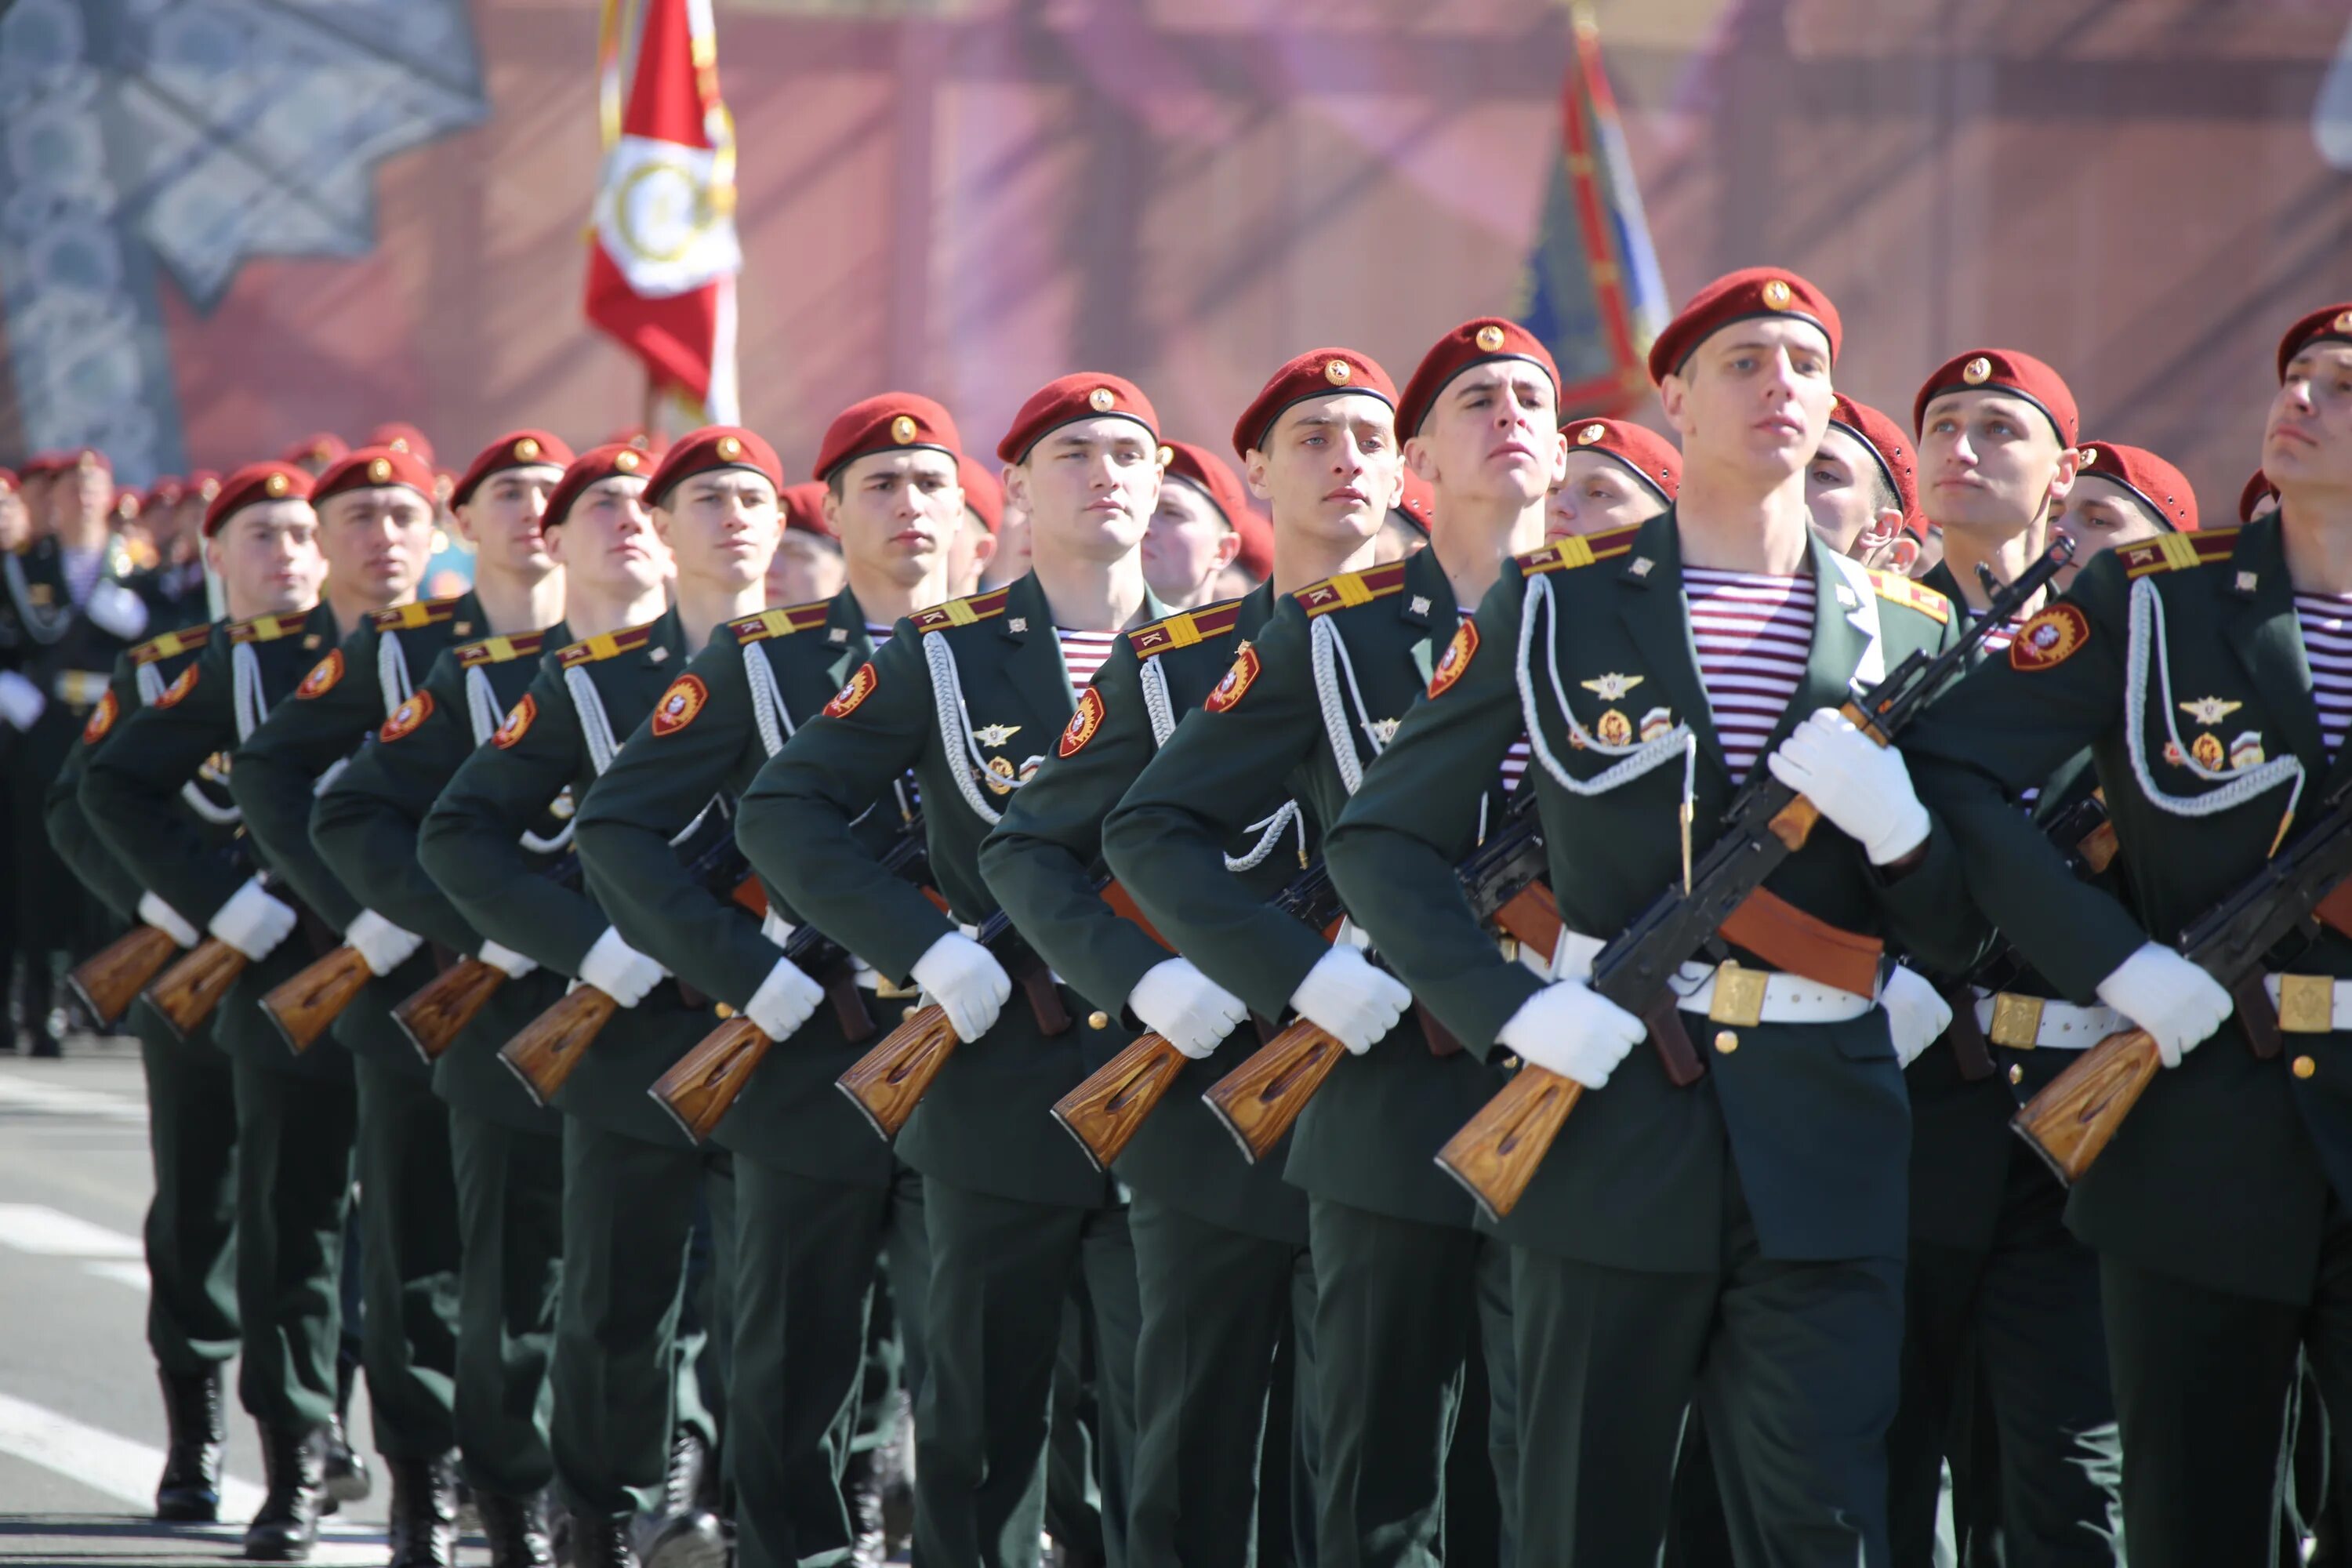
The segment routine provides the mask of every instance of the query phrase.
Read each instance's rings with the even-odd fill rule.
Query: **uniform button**
[[[1715,1047],[1719,1053],[1728,1055],[1738,1049],[1738,1037],[1735,1031],[1727,1029],[1718,1032],[1714,1038]]]
[[[1110,1020],[1107,1012],[1098,1010],[1090,1014],[1087,1019],[1088,1027],[1097,1030],[1102,1030],[1108,1027]]]
[[[2314,1057],[2307,1055],[2299,1055],[2293,1060],[2292,1070],[2296,1078],[2307,1079],[2315,1076],[2318,1067]]]
[[[2013,1064],[2009,1070],[2009,1080],[2012,1086],[2021,1085],[2024,1075],[2021,1064]]]

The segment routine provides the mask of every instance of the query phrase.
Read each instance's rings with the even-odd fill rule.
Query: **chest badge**
[[[1604,744],[1613,747],[1622,747],[1631,743],[1634,732],[1632,721],[1622,710],[1612,708],[1601,712],[1593,728],[1593,733]]]
[[[1648,710],[1641,718],[1638,726],[1639,739],[1645,743],[1656,741],[1675,728],[1670,710],[1664,706]]]
[[[2208,772],[2220,772],[2226,759],[2225,749],[2220,736],[2210,731],[2198,733],[2189,749],[2191,755],[2199,765]]]
[[[2204,726],[2218,726],[2231,714],[2243,706],[2242,702],[2225,700],[2218,697],[2209,696],[2178,703],[2179,710],[2196,723]]]
[[[1377,746],[1385,747],[1393,738],[1401,723],[1401,718],[1388,718],[1367,721],[1365,729]]]
[[[1012,737],[1020,731],[1023,726],[995,723],[971,731],[974,740],[986,748],[1000,749],[1006,745]]]
[[[2232,770],[2244,770],[2261,765],[2266,758],[2260,733],[2256,731],[2246,731],[2238,735],[2231,742],[2228,760]]]
[[[1645,677],[1612,672],[1579,683],[1584,688],[1604,702],[1613,703],[1622,700],[1632,689],[1643,682]]]

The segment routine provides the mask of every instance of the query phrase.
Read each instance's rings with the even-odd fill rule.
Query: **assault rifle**
[[[428,1064],[436,1061],[486,1005],[509,976],[505,971],[473,955],[463,956],[394,1008],[392,1016]],[[544,868],[540,874],[556,886],[575,891],[582,886],[583,871],[575,847]]]

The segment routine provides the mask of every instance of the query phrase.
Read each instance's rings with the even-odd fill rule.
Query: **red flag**
[[[588,320],[641,357],[654,388],[684,394],[711,424],[740,421],[736,360],[735,281],[742,262],[733,218],[735,201],[733,127],[718,89],[716,40],[709,0],[642,0],[633,48],[623,36],[622,0],[605,0],[601,50],[604,152],[583,306]]]

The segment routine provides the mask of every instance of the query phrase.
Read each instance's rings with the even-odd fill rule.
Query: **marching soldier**
[[[1223,875],[1223,843],[1289,794],[1318,827],[1334,821],[1427,680],[1433,656],[1512,552],[1541,542],[1547,496],[1564,470],[1555,368],[1544,346],[1515,324],[1481,318],[1454,328],[1424,355],[1395,411],[1406,458],[1434,490],[1431,547],[1399,563],[1339,575],[1286,596],[1194,717],[1165,744],[1104,827],[1108,858],[1160,931],[1264,1017],[1294,1009],[1360,1058],[1340,1063],[1299,1118],[1286,1165],[1288,1180],[1307,1192],[1317,1300],[1313,1335],[1318,1456],[1317,1552],[1326,1565],[1433,1562],[1447,1556],[1512,1561],[1518,1455],[1507,1303],[1508,1256],[1473,1229],[1471,1205],[1428,1158],[1502,1083],[1491,1068],[1401,1015],[1412,1000],[1402,985],[1368,963],[1351,934],[1334,946]],[[1475,1439],[1481,1411],[1463,1412],[1482,1351],[1492,1411],[1485,1432],[1500,1509],[1459,1488],[1466,1468],[1448,1465],[1449,1448]],[[1390,501],[1377,470],[1320,499]],[[1517,771],[1478,773],[1497,811]],[[1501,1542],[1469,1545],[1480,1524]]]
[[[882,1143],[833,1082],[862,1055],[818,983],[778,951],[796,911],[775,902],[766,933],[733,902],[696,884],[669,847],[717,795],[731,809],[771,755],[816,715],[902,619],[941,601],[954,540],[964,525],[958,431],[947,411],[927,397],[891,392],[854,404],[829,426],[815,466],[826,526],[845,559],[848,586],[830,601],[772,608],[723,626],[679,675],[584,802],[578,830],[582,851],[622,935],[713,998],[742,1013],[779,1044],[716,1134],[736,1155],[738,1278],[729,1441],[739,1562],[774,1568],[812,1561],[881,1561],[873,1440],[856,1448],[866,1328],[876,1305],[876,1268],[887,1255],[913,1384],[920,1385],[922,1301],[928,1280],[920,1179]],[[859,838],[878,854],[907,829],[907,796],[894,783],[858,823]],[[877,1021],[887,1013],[867,973],[861,1007]]]
[[[2050,514],[2052,531],[2073,541],[2076,553],[2053,581],[2058,592],[2067,591],[2084,566],[2099,552],[2150,540],[2168,531],[2195,531],[2200,524],[2197,500],[2185,476],[2166,459],[2147,448],[2094,440],[2079,449],[2076,480],[2069,494],[2053,500]]]
[[[1811,532],[1802,487],[1830,415],[1839,318],[1824,295],[1790,273],[1754,268],[1703,289],[1657,339],[1649,364],[1685,460],[1676,507],[1633,530],[1555,542],[1507,565],[1336,825],[1326,851],[1339,890],[1397,971],[1478,1056],[1512,1053],[1590,1090],[1496,1236],[1513,1245],[1521,1451],[1545,1457],[1520,1491],[1521,1551],[1528,1563],[1647,1561],[1664,1535],[1675,1440],[1694,1397],[1703,1409],[1739,1562],[1826,1564],[1886,1561],[1884,1435],[1896,1393],[1907,1121],[1896,1050],[1876,997],[1773,971],[1743,1006],[1726,976],[1764,966],[1736,946],[1737,971],[1691,964],[1675,986],[1685,1012],[1715,1010],[1706,1077],[1680,1089],[1640,1044],[1647,1026],[1579,979],[1595,952],[1681,871],[1682,823],[1702,847],[1738,784],[1759,765],[1807,793],[1827,820],[1768,884],[1798,910],[1853,933],[1898,920],[1952,952],[1971,934],[1953,848],[1913,798],[1899,762],[1826,709],[1912,649],[1942,647],[1955,634],[1939,597],[1838,556]],[[1489,773],[1524,742],[1563,929],[1543,974],[1511,962],[1470,916],[1452,868],[1485,803]],[[1443,405],[1421,453],[1439,471],[1502,456],[1503,410],[1454,425]],[[1937,1026],[1932,994],[1904,1050],[1922,1048]]]
[[[698,1152],[646,1090],[712,1023],[711,1012],[625,938],[589,893],[530,875],[521,838],[567,787],[582,800],[635,724],[652,711],[682,665],[722,627],[755,610],[779,531],[779,463],[767,443],[747,430],[718,426],[680,439],[656,468],[643,492],[652,529],[634,504],[614,516],[573,517],[557,541],[567,572],[568,629],[583,637],[549,658],[495,735],[458,770],[426,820],[419,848],[424,867],[477,931],[609,996],[620,1008],[582,1055],[554,1101],[563,1112],[563,1274],[552,1369],[554,1476],[570,1517],[573,1559],[586,1568],[647,1563],[662,1568],[704,1568],[724,1558],[719,1521],[699,1504],[719,1418],[698,1397],[704,1334],[681,1332],[690,1236],[706,1204],[719,1240],[722,1289],[734,1228],[731,1174],[723,1156]],[[676,562],[677,607],[664,611],[664,569]]]
[[[771,605],[797,605],[828,599],[841,592],[845,581],[840,542],[830,533],[824,509],[826,488],[821,481],[785,487],[779,500],[784,527],[765,579],[764,595]]]
[[[1148,585],[1160,601],[1176,610],[1200,608],[1228,596],[1221,591],[1222,574],[1237,559],[1243,542],[1238,520],[1251,511],[1248,496],[1230,465],[1207,448],[1170,440],[1171,460],[1159,501],[1139,549]]]
[[[995,555],[1005,504],[1003,487],[996,470],[966,454],[958,457],[959,479],[964,494],[965,523],[950,553],[947,585],[949,597],[962,597],[980,591],[982,576]]]
[[[1008,586],[914,616],[764,767],[744,798],[738,836],[752,862],[807,919],[894,980],[910,975],[950,1020],[960,1045],[904,1129],[898,1151],[922,1176],[932,1268],[926,1313],[929,1358],[918,1417],[915,1552],[921,1561],[1003,1568],[1035,1563],[1044,1510],[1045,1419],[1065,1293],[1081,1279],[1093,1310],[1101,1514],[1108,1562],[1122,1565],[1135,1421],[1136,1274],[1126,1206],[1114,1184],[1045,1121],[1052,1103],[1126,1039],[1125,1028],[1081,1026],[1048,1037],[1034,1005],[1005,1005],[1013,987],[1000,959],[971,935],[996,907],[975,865],[980,842],[1068,724],[1079,692],[1127,628],[1160,617],[1135,553],[1162,482],[1157,415],[1138,389],[1118,377],[1081,373],[1051,383],[1027,399],[997,451],[1008,467],[1008,501],[1029,515],[1034,570]],[[951,915],[884,869],[852,824],[911,768],[924,805],[930,874]]]
[[[2352,372],[2352,306],[2336,304],[2296,321],[2277,351],[2281,384],[2266,418],[2263,469],[2282,493],[2278,516],[2235,530],[2168,535],[2093,559],[2066,599],[2045,609],[1906,739],[1926,797],[1968,848],[1971,893],[2062,995],[2095,999],[2147,1032],[2164,1066],[2068,1201],[2068,1226],[2097,1252],[2108,1353],[2125,1452],[2124,1515],[2135,1563],[2272,1562],[2282,1418],[2300,1349],[2336,1408],[2352,1405],[2334,1311],[2343,1292],[2330,1270],[2352,1137],[2331,1084],[2343,1046],[2326,1005],[2352,955],[2332,926],[2278,958],[2295,972],[2264,980],[2289,1047],[2272,1059],[2246,1047],[2254,1019],[2224,1028],[2235,1004],[2214,977],[2150,934],[2179,932],[2263,866],[2282,840],[2322,814],[2341,776],[2352,640],[2340,542],[2352,524],[2352,439],[2344,430]],[[2087,746],[2130,874],[2119,896],[2078,881],[2011,802]]]
[[[1916,542],[1906,543],[1907,531],[1918,511],[1917,461],[1912,440],[1900,425],[1877,409],[1841,393],[1834,396],[1832,416],[1820,448],[1806,469],[1806,500],[1813,528],[1834,550],[1874,567],[1903,573],[1917,552]]]
[[[1641,426],[1627,421],[1596,418],[1577,424],[1571,431],[1565,478],[1552,489],[1547,512],[1545,539],[1597,533],[1638,523],[1661,513],[1673,504],[1680,485],[1682,456],[1671,442]]]

